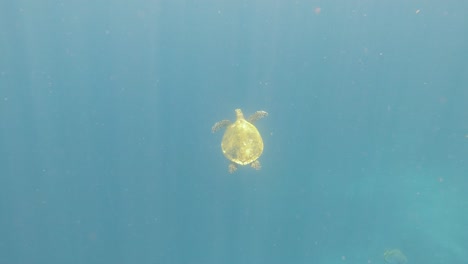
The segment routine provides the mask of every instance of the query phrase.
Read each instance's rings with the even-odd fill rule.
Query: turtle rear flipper
[[[258,120],[266,116],[268,116],[268,113],[265,111],[258,111],[256,112],[249,117],[247,121],[251,123],[253,123]]]
[[[255,169],[256,170],[260,170],[261,168],[261,163],[257,160],[255,160],[255,161],[251,163],[251,167]]]
[[[235,172],[237,169],[237,165],[233,163],[231,163],[230,165],[229,163],[228,170],[230,174],[231,172],[231,174]]]
[[[223,120],[221,121],[220,121],[214,124],[211,130],[212,130],[212,134],[213,133],[219,130],[220,129],[225,127],[231,124],[232,123],[228,120]]]

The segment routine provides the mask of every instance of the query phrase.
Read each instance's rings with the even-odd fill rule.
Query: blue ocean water
[[[310,1],[212,1],[157,1],[24,0],[0,2],[0,264],[129,263],[219,264],[224,263],[385,263],[384,250],[398,249],[406,255],[409,264],[464,263],[468,261],[468,90],[468,3],[464,1],[366,1],[362,0]],[[256,123],[265,143],[261,171],[242,166],[235,174],[228,174],[228,162],[220,151],[221,132],[211,134],[212,124],[223,119],[235,120],[235,108],[241,108],[246,116],[262,109],[270,114]]]

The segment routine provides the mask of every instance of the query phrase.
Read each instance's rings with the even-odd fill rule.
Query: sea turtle
[[[251,164],[251,167],[257,170],[261,168],[260,162],[258,160],[262,153],[264,147],[262,138],[256,127],[252,124],[257,120],[268,115],[268,113],[264,111],[258,111],[256,112],[246,120],[243,115],[241,109],[235,109],[236,115],[236,120],[233,124],[228,120],[223,120],[216,123],[212,128],[213,133],[226,126],[226,129],[221,144],[222,151],[225,157],[231,161],[231,163],[228,168],[231,174],[237,170],[237,164],[242,165],[246,165]]]

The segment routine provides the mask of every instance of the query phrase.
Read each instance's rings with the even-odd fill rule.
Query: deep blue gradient
[[[384,250],[398,247],[408,258],[408,264],[466,264],[468,260],[468,16],[468,1],[381,1],[349,0],[317,1],[241,0],[237,1],[91,0],[14,0],[0,2],[0,264],[130,264],[139,263],[186,264],[384,263]],[[242,108],[246,116],[260,109],[270,114],[256,123],[266,143],[260,172],[243,166],[232,176],[220,148],[222,132],[211,134],[211,126],[221,119],[235,119],[234,108]]]

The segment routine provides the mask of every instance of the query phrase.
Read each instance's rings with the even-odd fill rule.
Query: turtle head
[[[243,113],[242,113],[241,109],[235,109],[236,114],[236,118],[239,120],[240,119],[244,119]]]

